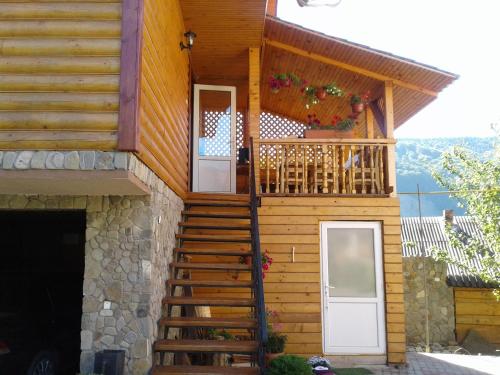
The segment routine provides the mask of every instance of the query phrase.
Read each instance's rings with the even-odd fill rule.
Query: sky
[[[491,123],[500,123],[500,45],[498,40],[500,33],[500,0],[344,0],[336,7],[298,7],[296,0],[278,0],[278,17],[305,27],[421,62],[460,75],[459,79],[441,93],[437,99],[396,130],[396,138],[475,137],[492,136]]]

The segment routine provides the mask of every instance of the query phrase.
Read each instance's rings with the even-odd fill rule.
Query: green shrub
[[[270,362],[265,374],[268,375],[313,375],[312,368],[307,362],[307,360],[301,357],[293,355],[283,355],[275,359]]]
[[[266,352],[269,353],[282,353],[284,350],[287,339],[287,335],[280,335],[278,332],[270,331],[268,335],[268,340],[266,346]]]

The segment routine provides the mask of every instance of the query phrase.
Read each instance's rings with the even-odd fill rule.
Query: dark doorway
[[[74,374],[79,372],[80,340],[85,241],[85,211],[0,211],[0,374],[36,374],[36,369],[45,369],[44,375],[59,374]]]

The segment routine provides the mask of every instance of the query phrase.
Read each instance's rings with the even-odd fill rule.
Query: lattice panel
[[[276,139],[293,136],[302,137],[306,126],[305,124],[282,117],[266,112],[262,112],[260,116],[260,139]]]
[[[200,155],[213,156],[230,156],[230,142],[228,142],[230,131],[230,115],[221,111],[204,111],[203,116],[204,132],[200,134]],[[238,148],[243,146],[243,115],[241,112],[237,112],[236,117],[236,143]]]

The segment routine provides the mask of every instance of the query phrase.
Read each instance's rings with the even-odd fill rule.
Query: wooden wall
[[[150,0],[144,0],[144,18],[141,83],[139,140],[139,157],[173,189],[179,196],[184,196],[188,189],[189,155],[189,88],[190,84],[188,51],[180,51],[179,43],[185,40],[184,34],[185,30],[179,0],[164,1]]]
[[[395,198],[376,198],[272,197],[263,197],[259,213],[261,247],[262,251],[267,249],[274,261],[265,277],[265,300],[267,308],[278,311],[283,332],[288,336],[287,352],[307,356],[322,354],[322,335],[320,281],[320,248],[319,225],[320,221],[350,220],[355,221],[379,221],[383,223],[384,265],[388,359],[392,363],[401,363],[405,361],[405,325],[400,227],[400,213],[399,200]],[[212,288],[199,288],[194,290],[196,296],[241,297],[251,297],[242,289],[227,290]],[[216,316],[248,316],[244,308],[212,308],[212,313]],[[197,257],[196,262],[235,262],[227,257],[207,257],[203,258]],[[214,276],[212,272],[193,272],[193,279],[206,279]],[[245,249],[247,245],[221,244],[218,248]],[[234,273],[228,272],[224,274],[217,274],[217,278],[232,280]],[[238,280],[249,280],[249,274],[239,273]],[[292,246],[295,246],[295,262],[292,262]],[[207,246],[194,244],[193,248]]]
[[[458,288],[454,288],[455,304],[456,334],[458,343],[461,343],[468,333],[470,329],[473,329],[490,342],[500,345],[500,304],[492,293],[492,289]]]
[[[283,331],[289,336],[286,352],[311,356],[322,352],[320,278],[320,248],[319,225],[320,221],[350,220],[355,221],[379,221],[383,223],[383,237],[387,336],[388,350],[388,361],[392,363],[400,363],[405,361],[405,337],[402,264],[400,230],[400,213],[399,200],[395,198],[324,198],[320,197],[300,198],[296,197],[284,198],[267,198],[262,198],[262,206],[259,210],[260,232],[262,250],[267,249],[276,262],[265,279],[266,307],[279,312],[284,326]],[[295,246],[295,262],[292,264],[292,246]]]
[[[51,1],[0,1],[0,149],[115,149],[117,141],[119,90],[121,19],[121,0]]]

